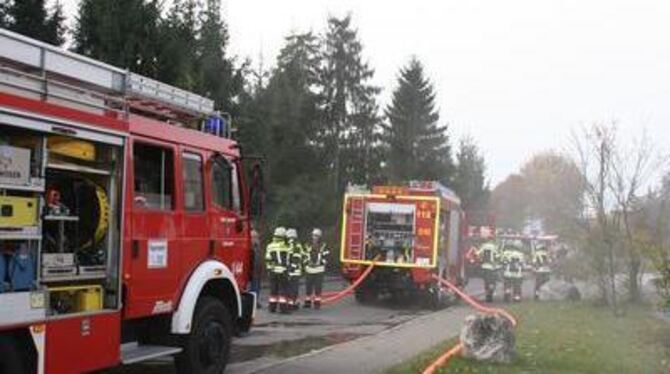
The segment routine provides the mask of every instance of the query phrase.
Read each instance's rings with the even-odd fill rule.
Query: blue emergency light
[[[204,132],[215,135],[221,137],[228,137],[228,123],[225,118],[218,116],[209,116],[205,121],[203,129]]]

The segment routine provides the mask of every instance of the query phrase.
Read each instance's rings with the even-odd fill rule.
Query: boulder
[[[499,363],[511,363],[515,356],[515,337],[512,325],[510,321],[503,317],[496,315],[477,314],[468,316],[461,330],[460,337],[461,343],[463,347],[462,353],[463,357],[469,358],[480,361]]]
[[[539,300],[581,300],[581,294],[579,288],[572,283],[557,279],[551,279],[539,288],[538,294]]]

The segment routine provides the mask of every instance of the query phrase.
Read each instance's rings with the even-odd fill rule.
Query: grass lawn
[[[542,302],[529,302],[510,306],[509,310],[520,320],[517,330],[517,360],[509,365],[484,364],[456,357],[439,373],[662,373],[670,373],[670,323],[654,318],[650,307],[629,307],[626,316],[617,318],[607,309],[578,303]],[[448,348],[456,344],[456,339],[451,339],[406,363],[391,369],[388,373],[416,373],[421,371]]]

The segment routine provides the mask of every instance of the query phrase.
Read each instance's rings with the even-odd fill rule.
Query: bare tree
[[[596,275],[603,300],[611,307],[615,314],[620,313],[617,297],[617,287],[616,283],[617,265],[615,253],[617,249],[616,230],[616,224],[612,215],[608,213],[611,197],[609,189],[612,178],[612,157],[615,152],[616,130],[614,125],[594,124],[592,126],[583,128],[580,133],[573,133],[573,140],[576,152],[576,162],[582,174],[585,197],[585,211],[582,218],[580,227],[584,229],[582,246],[590,257],[593,269]]]
[[[630,301],[635,302],[640,301],[640,278],[642,274],[643,266],[641,249],[635,238],[632,216],[645,207],[639,203],[641,191],[650,181],[661,162],[647,133],[643,131],[641,137],[635,140],[630,147],[619,146],[619,151],[612,154],[612,175],[610,188],[616,201],[616,210],[619,215],[623,242],[627,263],[627,284]]]
[[[638,215],[643,206],[639,204],[642,189],[650,184],[655,172],[660,164],[660,160],[649,138],[643,130],[639,138],[625,145],[618,139],[616,125],[613,121],[609,124],[595,124],[582,129],[581,133],[572,133],[576,152],[576,161],[583,176],[587,209],[582,219],[585,243],[601,288],[603,298],[612,308],[616,314],[621,312],[618,298],[617,275],[625,269],[628,295],[631,301],[636,302],[640,300],[640,279],[644,264],[640,244],[636,238],[635,227],[632,217]]]

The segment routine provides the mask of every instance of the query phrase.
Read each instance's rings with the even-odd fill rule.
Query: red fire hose
[[[375,265],[373,261],[361,275],[358,279],[346,288],[345,289],[335,293],[329,293],[327,297],[323,300],[323,304],[328,304],[335,303],[352,293],[365,279],[369,275],[373,269]]]
[[[437,280],[440,284],[449,288],[457,294],[475,309],[483,313],[498,314],[508,319],[514,327],[518,323],[515,317],[505,310],[498,308],[491,308],[482,305],[471,297],[463,292],[456,286],[446,280],[441,278],[437,275],[433,275],[433,278]],[[437,369],[443,365],[454,356],[461,353],[463,347],[461,343],[459,343],[440,356],[423,371],[423,374],[434,374]]]

